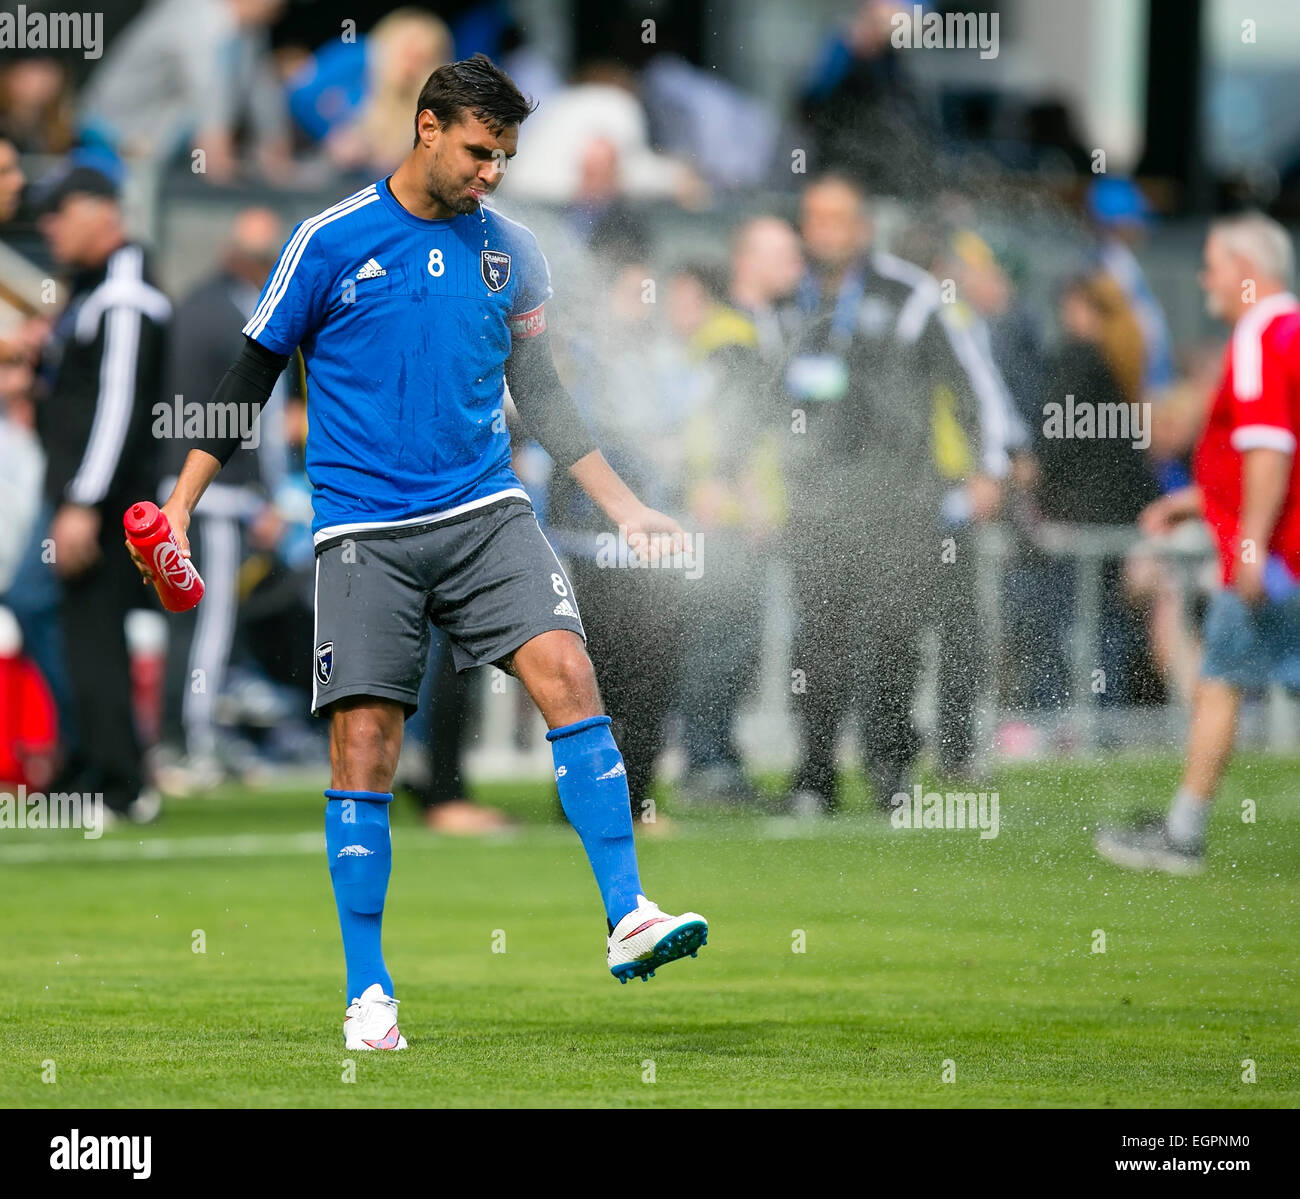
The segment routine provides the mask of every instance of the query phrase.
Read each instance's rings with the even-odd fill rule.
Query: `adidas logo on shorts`
[[[576,611],[568,599],[563,599],[553,610],[553,614],[559,616],[565,616],[577,619],[578,615]]]
[[[355,277],[358,280],[367,279],[386,275],[386,270],[372,257],[360,268]]]

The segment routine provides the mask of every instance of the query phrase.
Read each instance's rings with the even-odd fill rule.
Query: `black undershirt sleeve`
[[[208,402],[210,408],[219,405],[238,405],[231,411],[242,413],[246,406],[255,406],[259,416],[288,361],[287,356],[277,354],[250,338],[246,337],[239,357],[230,365]],[[198,439],[191,443],[190,448],[205,451],[218,459],[224,466],[241,443],[241,437],[236,431],[232,437]],[[238,430],[241,421],[228,421],[226,427]],[[207,428],[219,427],[217,422],[208,422]]]
[[[512,399],[525,427],[559,467],[566,469],[597,447],[573,399],[560,380],[554,366],[548,332],[544,331],[529,338],[515,337],[505,368],[506,379]]]

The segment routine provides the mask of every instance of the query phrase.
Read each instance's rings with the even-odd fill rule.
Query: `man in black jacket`
[[[95,168],[74,165],[45,183],[40,193],[41,227],[54,259],[71,272],[69,301],[56,321],[41,364],[48,392],[38,408],[37,427],[47,455],[46,497],[55,511],[50,528],[53,566],[64,586],[63,622],[68,668],[79,725],[79,743],[64,765],[58,788],[102,795],[108,808],[137,820],[151,819],[158,809],[157,795],[145,786],[139,741],[132,717],[130,669],[124,627],[125,614],[144,599],[131,564],[121,553],[123,511],[133,502],[154,495],[157,479],[151,424],[153,407],[160,397],[165,338],[172,306],[151,280],[143,249],[129,240],[122,221],[114,182]]]
[[[185,613],[170,614],[162,740],[170,752],[158,766],[159,782],[171,793],[201,789],[219,782],[222,775],[214,708],[224,683],[235,640],[239,574],[248,535],[268,544],[279,534],[279,520],[269,502],[287,467],[282,402],[290,369],[275,386],[265,413],[240,413],[241,426],[253,432],[203,496],[189,533],[194,560],[200,564],[206,588],[204,603]],[[241,327],[251,314],[284,239],[279,217],[267,208],[250,208],[236,215],[219,267],[178,304],[170,332],[166,376],[166,401],[172,406],[171,419],[157,422],[154,431],[160,442],[160,504],[170,495],[189,447],[182,414],[205,402],[244,342]]]
[[[812,266],[795,296],[802,323],[791,342],[780,409],[789,510],[785,539],[794,590],[796,625],[791,677],[801,746],[788,806],[793,815],[811,817],[836,811],[838,728],[850,708],[857,708],[859,750],[875,800],[885,811],[906,783],[921,742],[911,712],[922,665],[922,633],[941,612],[942,588],[960,585],[951,567],[954,542],[943,522],[952,486],[941,458],[945,442],[956,442],[962,464],[962,495],[974,512],[989,509],[1006,466],[1011,408],[998,372],[945,311],[939,281],[912,264],[873,248],[874,228],[862,189],[845,177],[827,176],[810,183],[801,200],[801,231]]]

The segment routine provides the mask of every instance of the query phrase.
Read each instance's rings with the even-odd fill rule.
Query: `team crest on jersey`
[[[481,274],[484,282],[492,292],[499,292],[508,284],[511,272],[511,258],[508,253],[484,249],[480,255]]]
[[[317,646],[315,653],[315,674],[318,681],[322,686],[329,683],[332,674],[333,658],[333,641],[327,641]]]

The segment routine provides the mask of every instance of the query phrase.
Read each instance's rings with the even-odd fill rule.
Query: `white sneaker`
[[[346,1049],[356,1051],[379,1050],[401,1050],[407,1048],[407,1040],[400,1034],[397,1024],[397,1000],[385,994],[381,985],[377,982],[368,987],[358,999],[354,999],[347,1010],[344,1027]]]
[[[707,941],[708,927],[706,919],[693,911],[676,917],[664,914],[657,905],[638,894],[638,906],[619,921],[608,939],[607,962],[611,972],[623,984],[633,977],[649,979],[659,966],[689,955],[694,958],[699,950]]]

